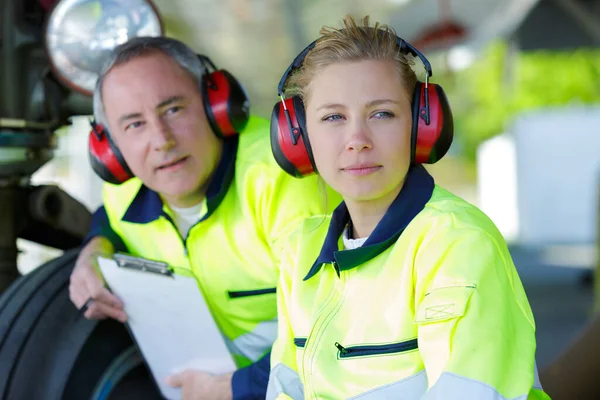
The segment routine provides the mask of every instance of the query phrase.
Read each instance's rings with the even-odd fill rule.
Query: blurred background
[[[433,64],[433,82],[442,84],[450,100],[455,118],[455,140],[448,155],[441,162],[428,168],[440,184],[478,206],[490,216],[505,235],[532,304],[538,328],[538,367],[544,367],[566,347],[594,312],[594,277],[598,262],[598,244],[600,189],[600,2],[590,0],[157,0],[153,2],[167,35],[182,40],[199,53],[208,54],[216,64],[237,76],[246,87],[254,114],[269,117],[277,95],[276,86],[284,70],[299,51],[315,38],[323,25],[338,26],[344,14],[369,15],[374,20],[391,25],[399,35],[420,49]],[[56,184],[91,211],[101,204],[101,181],[90,169],[87,150],[89,115],[72,115],[69,124],[56,129],[54,155],[31,175],[31,184]],[[59,250],[19,238],[18,269],[24,274],[63,252]],[[59,1],[29,2],[47,12]],[[423,78],[423,67],[416,61],[415,70]],[[75,3],[102,3],[81,1]]]

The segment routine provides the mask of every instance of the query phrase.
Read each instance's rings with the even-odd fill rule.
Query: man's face
[[[110,134],[131,170],[146,186],[160,193],[167,202],[176,206],[184,207],[196,204],[202,199],[208,182],[221,156],[222,143],[212,131],[206,117],[199,88],[189,74],[168,56],[159,51],[138,57],[115,67],[106,75],[102,88],[102,97]]]

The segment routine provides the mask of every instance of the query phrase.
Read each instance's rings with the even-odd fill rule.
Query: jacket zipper
[[[344,347],[340,343],[336,342],[335,345],[338,350],[338,358],[342,359],[345,358],[349,358],[365,356],[381,355],[399,353],[410,351],[418,349],[418,339],[413,339],[411,340],[405,341],[398,343],[378,345],[365,345]]]
[[[171,224],[173,228],[176,232],[178,236],[181,240],[183,245],[184,256],[188,259],[189,265],[189,272],[194,276],[194,267],[192,261],[192,257],[189,253],[187,245],[187,240],[192,227],[198,224],[198,222],[192,226],[188,232],[188,235],[184,238],[179,231],[175,223],[171,217],[163,211],[162,216],[166,218]],[[206,291],[203,284],[203,280],[195,278],[201,294],[205,300],[208,310],[214,317],[215,313],[212,303],[209,300],[207,296],[205,295]]]
[[[307,340],[308,345],[306,346],[303,358],[303,375],[305,386],[305,393],[311,392],[314,398],[318,397],[314,389],[312,382],[314,375],[315,356],[318,353],[319,343],[327,327],[341,306],[345,295],[345,274],[341,273],[335,284],[329,297],[320,309],[320,314],[315,322]],[[333,266],[337,275],[338,268],[335,262]]]
[[[182,243],[183,247],[184,256],[187,258],[189,256],[189,252],[187,246],[187,237],[185,238],[182,236],[175,222],[174,221],[166,212],[162,211],[161,214],[167,221],[169,221],[173,228],[174,228],[177,235],[180,239]],[[188,235],[186,236],[189,236],[189,232],[188,230]],[[190,229],[191,231],[191,226]]]

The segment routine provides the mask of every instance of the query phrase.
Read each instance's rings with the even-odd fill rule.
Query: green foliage
[[[455,120],[455,129],[456,139],[465,156],[472,159],[479,144],[483,141],[502,132],[514,116],[524,111],[550,106],[565,106],[569,104],[583,104],[600,103],[600,49],[584,49],[561,52],[541,51],[511,54],[505,43],[494,43],[469,69],[453,74],[443,76],[435,80],[444,86],[452,106]]]

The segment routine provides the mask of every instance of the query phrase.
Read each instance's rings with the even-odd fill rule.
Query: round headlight
[[[92,94],[102,64],[108,53],[116,46],[138,36],[163,36],[163,26],[157,10],[150,0],[62,0],[53,9],[47,22],[45,33],[45,44],[51,67],[63,84],[81,93],[88,95]]]

